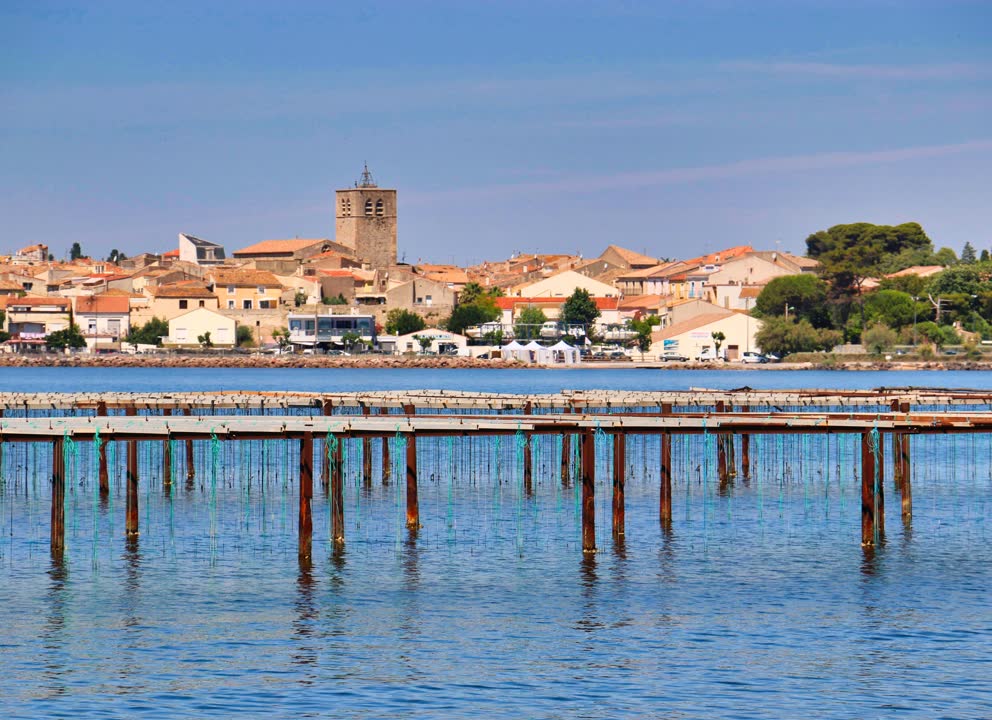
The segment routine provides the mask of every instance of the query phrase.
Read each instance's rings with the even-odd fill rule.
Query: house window
[[[252,300],[250,299],[245,299],[247,300],[243,300],[243,304],[242,309],[248,309],[248,310],[252,309]]]
[[[232,310],[235,309],[235,301],[233,300],[228,300],[227,303],[227,308]]]
[[[88,321],[88,334],[95,334],[97,330],[97,324],[95,319]]]
[[[432,305],[432,295],[426,295],[425,298],[425,304],[428,305]]]
[[[198,307],[202,307],[201,308],[205,307],[205,301],[203,300],[199,300],[198,303]]]
[[[375,204],[375,215],[380,217],[384,215],[384,204],[382,199],[378,199]]]
[[[371,199],[365,201],[365,209],[364,214],[367,216],[373,216],[373,204]]]
[[[187,341],[187,328],[176,328],[176,341],[180,343]]]
[[[263,286],[258,286],[257,289],[257,294],[262,295],[266,294],[266,288]]]
[[[259,309],[271,309],[272,305],[271,306],[271,301],[267,300],[260,300],[258,305]]]
[[[188,307],[188,300],[183,299],[178,301],[179,309],[187,309]]]
[[[236,294],[236,289],[235,285],[228,285],[227,288],[227,294],[232,295]]]

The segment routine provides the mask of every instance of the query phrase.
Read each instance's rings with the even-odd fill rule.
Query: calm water
[[[346,546],[336,553],[328,541],[328,501],[316,490],[314,568],[301,572],[296,559],[295,447],[285,443],[197,444],[197,480],[187,487],[182,471],[171,492],[163,490],[156,447],[142,451],[141,540],[131,548],[125,544],[119,461],[109,502],[101,502],[94,487],[95,454],[87,443],[69,452],[66,562],[53,567],[48,554],[48,460],[44,450],[6,446],[0,489],[0,716],[9,717],[411,717],[600,718],[631,717],[914,717],[983,718],[992,715],[989,515],[992,510],[992,437],[913,439],[915,518],[904,528],[889,482],[887,539],[874,555],[861,551],[857,448],[850,438],[754,438],[755,475],[722,493],[715,482],[715,439],[703,437],[675,443],[674,526],[668,535],[657,526],[657,441],[630,439],[626,542],[617,546],[609,536],[609,442],[598,444],[597,518],[599,554],[581,557],[575,489],[557,478],[561,445],[552,437],[535,444],[536,492],[529,498],[522,491],[519,448],[513,437],[494,443],[439,440],[420,451],[422,531],[412,538],[403,527],[403,497],[397,484],[382,485],[377,454],[373,486],[362,486],[358,446],[346,445]],[[0,390],[358,389],[429,388],[545,392],[574,388],[992,386],[985,373],[880,373],[616,371],[191,371],[2,369]]]

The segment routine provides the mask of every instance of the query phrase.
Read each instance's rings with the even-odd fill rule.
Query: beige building
[[[258,270],[224,269],[213,269],[207,274],[208,288],[216,295],[220,308],[228,310],[274,309],[278,307],[284,287],[271,272]]]
[[[130,298],[126,295],[102,295],[78,296],[75,301],[75,321],[86,340],[87,348],[92,352],[102,350],[119,350],[120,342],[130,331]]]
[[[216,295],[200,283],[178,283],[150,288],[146,288],[145,293],[149,299],[148,305],[143,308],[134,308],[132,303],[132,326],[142,324],[154,317],[162,318],[168,321],[191,310],[201,308],[217,310],[219,305]]]
[[[347,247],[361,260],[370,264],[373,269],[385,269],[397,263],[397,190],[380,188],[374,182],[367,166],[355,187],[336,191],[335,242]]]
[[[721,344],[721,354],[729,361],[739,360],[744,352],[758,350],[754,337],[761,328],[761,321],[746,314],[716,308],[715,312],[700,314],[668,326],[652,333],[652,343],[649,354],[660,357],[665,351],[675,351],[694,360],[704,353],[712,353],[715,349],[714,333],[723,333],[725,337]]]
[[[236,324],[234,319],[225,316],[216,311],[205,308],[197,308],[169,320],[169,336],[163,340],[163,345],[169,347],[201,347],[198,337],[204,337],[209,332],[211,344],[216,347],[233,347],[236,340]]]
[[[543,297],[554,298],[559,297],[566,298],[572,295],[576,289],[580,288],[589,292],[590,296],[604,298],[618,297],[620,293],[616,287],[599,281],[571,270],[567,270],[538,281],[514,287],[506,294],[514,296],[537,298]]]
[[[5,310],[4,330],[11,335],[9,347],[22,350],[34,347],[41,348],[45,345],[44,338],[50,333],[68,328],[70,324],[71,303],[69,299],[52,297],[27,297],[1,296],[0,301],[0,310]]]

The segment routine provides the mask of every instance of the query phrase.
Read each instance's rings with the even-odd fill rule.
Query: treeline
[[[992,260],[987,249],[977,255],[974,247],[966,242],[960,257],[949,247],[935,251],[931,241],[917,222],[893,226],[860,223],[836,226],[810,235],[806,242],[808,256],[821,262],[818,274],[777,277],[767,284],[756,301],[754,315],[765,320],[756,340],[763,351],[782,354],[830,349],[841,342],[860,343],[879,353],[897,344],[941,346],[963,342],[962,331],[970,337],[992,338]],[[941,266],[943,270],[926,278],[913,274],[886,277],[913,266]]]

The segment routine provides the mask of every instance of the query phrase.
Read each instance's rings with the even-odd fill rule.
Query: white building
[[[219,347],[234,347],[236,340],[236,324],[233,318],[228,317],[208,308],[197,308],[169,320],[169,336],[163,340],[163,345],[173,347],[199,347],[201,344],[198,338],[203,337],[209,332],[211,346]]]
[[[693,359],[704,353],[712,353],[715,349],[714,333],[723,333],[724,339],[721,343],[721,354],[728,360],[738,360],[744,352],[759,350],[755,341],[755,336],[762,326],[761,321],[743,313],[721,310],[714,312],[701,314],[652,332],[652,343],[649,354],[658,356],[667,351],[674,351]]]
[[[290,342],[294,347],[309,348],[317,347],[327,349],[333,346],[343,347],[345,335],[353,335],[366,344],[376,344],[375,316],[367,314],[329,314],[293,312],[288,315],[288,326],[290,333]]]

